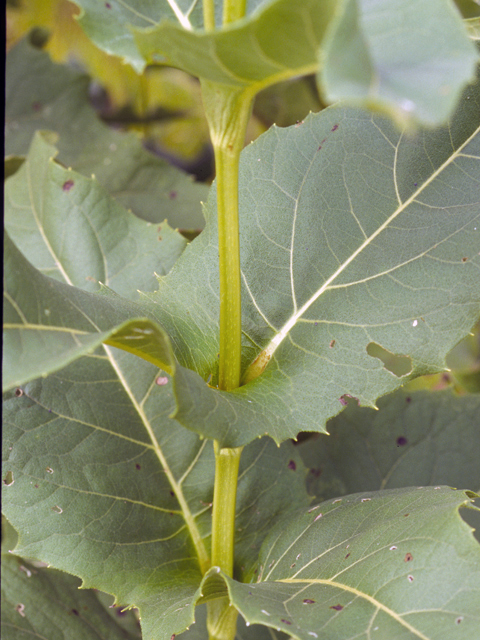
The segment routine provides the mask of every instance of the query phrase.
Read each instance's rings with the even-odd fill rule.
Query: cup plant
[[[135,136],[111,130],[96,120],[84,97],[85,79],[23,43],[9,54],[13,79],[7,86],[5,283],[3,512],[5,516],[2,636],[22,639],[27,632],[50,638],[134,638],[140,632],[114,619],[98,592],[77,590],[78,584],[115,595],[117,605],[138,609],[144,640],[184,637],[215,640],[280,638],[344,640],[348,638],[473,639],[480,628],[480,547],[459,509],[476,516],[472,490],[479,490],[479,395],[411,389],[412,379],[446,369],[445,356],[474,326],[480,310],[480,85],[474,81],[479,57],[474,41],[478,19],[470,17],[469,34],[458,8],[449,0],[134,0],[74,0],[81,9],[80,24],[96,45],[143,72],[146,65],[169,64],[199,78],[215,156],[216,178],[204,206],[205,228],[189,245],[175,229],[177,216],[194,207],[200,187],[143,150]],[[255,96],[264,88],[314,73],[323,97],[331,106],[287,128],[273,127],[242,151]],[[294,445],[300,432],[322,433]]]

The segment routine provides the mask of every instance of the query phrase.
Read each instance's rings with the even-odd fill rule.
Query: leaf
[[[2,555],[2,620],[1,631],[3,640],[18,640],[29,637],[47,638],[51,640],[62,640],[67,637],[83,640],[132,640],[139,637],[129,633],[110,616],[99,601],[96,594],[89,590],[79,590],[80,581],[72,576],[52,569],[36,567],[19,557]]]
[[[445,488],[415,488],[356,494],[324,503],[317,507],[291,514],[273,530],[263,544],[258,565],[263,572],[257,584],[243,584],[225,577],[232,603],[249,622],[267,625],[302,640],[319,637],[323,640],[342,640],[353,637],[366,638],[371,637],[440,640],[446,638],[468,640],[475,636],[479,623],[478,591],[480,587],[480,547],[473,538],[470,529],[459,516],[459,507],[470,502],[471,494]]]
[[[175,367],[170,342],[164,331],[148,318],[144,318],[142,311],[134,303],[113,294],[101,296],[84,291],[42,275],[27,261],[5,233],[4,244],[5,267],[4,302],[4,332],[3,389],[8,390],[40,375],[44,376],[89,353],[106,341],[132,352],[169,370]]]
[[[29,154],[24,164],[5,185],[5,225],[12,239],[36,264],[41,272],[49,276],[90,291],[98,290],[100,281],[127,298],[136,298],[138,288],[153,290],[157,287],[155,272],[160,275],[168,272],[184,249],[187,241],[165,223],[153,226],[126,211],[112,199],[94,178],[85,178],[80,174],[64,168],[55,162],[56,150],[46,135],[37,133],[33,139]]]
[[[140,52],[147,62],[165,62],[183,69],[195,76],[211,81],[241,87],[256,85],[257,90],[271,84],[299,75],[316,72],[318,62],[318,49],[323,40],[328,26],[336,10],[337,1],[325,0],[321,3],[302,0],[293,4],[288,0],[277,0],[273,2],[262,2],[256,11],[239,21],[211,32],[201,32],[189,30],[168,21],[161,22],[157,25],[141,29],[134,29],[135,40]]]
[[[415,2],[371,3],[366,0],[346,0],[336,18],[325,46],[322,66],[319,72],[319,82],[328,101],[351,100],[369,107],[387,111],[402,121],[414,118],[430,125],[445,122],[455,108],[460,92],[473,79],[479,58],[476,47],[468,38],[459,13],[449,0],[422,0]]]
[[[478,432],[478,417],[480,413],[480,395],[457,396],[450,390],[435,392],[424,391],[412,392],[402,389],[378,401],[378,411],[350,403],[341,414],[329,421],[327,426],[330,436],[306,441],[299,448],[303,460],[310,469],[308,480],[309,491],[319,499],[328,499],[359,491],[371,491],[421,485],[449,485],[461,489],[480,490],[480,469],[478,463],[480,452],[480,440]]]
[[[66,66],[54,64],[46,53],[37,49],[24,40],[8,52],[6,67],[6,113],[5,154],[27,154],[36,131],[40,129],[56,131],[59,135],[57,143],[59,162],[90,178],[94,174],[97,180],[118,202],[144,220],[161,224],[167,218],[172,226],[183,228],[202,228],[204,223],[200,203],[207,195],[207,186],[193,182],[190,177],[144,149],[138,135],[113,130],[101,122],[90,103],[88,95],[89,78]]]
[[[84,587],[94,587],[113,594],[121,604],[139,607],[145,640],[177,634],[192,623],[202,575],[208,565],[214,471],[213,447],[169,418],[175,404],[170,380],[155,367],[124,352],[108,348],[80,359],[53,376],[26,384],[21,395],[7,394],[4,409],[4,475],[10,472],[12,481],[3,485],[3,511],[19,533],[18,555],[38,559],[82,578]],[[305,469],[291,442],[278,449],[271,440],[263,440],[246,447],[241,460],[236,517],[238,562],[254,562],[263,539],[283,514],[309,502],[304,486]]]
[[[230,394],[209,387],[191,371],[182,372],[182,384],[189,391],[179,398],[178,420],[207,437],[218,438],[227,446],[237,446],[266,433],[279,442],[302,431],[325,431],[325,421],[339,413],[349,396],[372,408],[378,397],[394,390],[413,377],[445,369],[445,355],[467,333],[478,318],[480,306],[479,268],[480,228],[478,172],[480,111],[479,84],[468,89],[449,127],[409,135],[398,130],[388,120],[354,109],[331,107],[289,129],[272,129],[243,151],[240,170],[241,261],[243,280],[243,368],[245,385]],[[169,333],[179,364],[195,371],[214,387],[217,373],[218,292],[215,187],[206,206],[208,223],[203,233],[185,250],[171,274],[161,279],[158,292],[142,295],[141,304]],[[398,376],[385,366],[388,354],[408,367]],[[206,274],[199,283],[199,270]]]

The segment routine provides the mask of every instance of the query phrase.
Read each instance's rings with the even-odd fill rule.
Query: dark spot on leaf
[[[105,6],[107,9],[111,9],[111,5],[108,1],[107,3],[106,1]]]
[[[321,477],[320,476],[322,473],[322,469],[320,468],[312,468],[311,467],[310,472],[315,478]]]
[[[294,568],[296,565],[296,563],[292,563],[290,566],[290,568]]]
[[[304,599],[303,602],[305,604],[311,604],[315,603],[315,601],[310,599]]]
[[[409,515],[409,513],[407,513],[403,515],[405,516],[403,517],[408,517]]]
[[[409,582],[413,582],[414,579],[412,575],[408,575],[407,578]]]
[[[414,186],[417,187],[418,183],[414,183]]]
[[[175,495],[174,491],[170,491],[170,494],[173,498]]]
[[[80,615],[78,611],[79,610],[73,609],[71,610],[71,611],[74,615],[78,616]]]
[[[336,340],[334,339],[329,343],[329,347],[332,348],[335,346],[336,342]]]
[[[294,471],[296,470],[296,464],[294,460],[290,460],[288,464],[288,468]]]
[[[14,393],[16,397],[21,397],[24,393],[24,391],[20,388],[16,388]]]
[[[345,557],[346,560],[351,554],[349,552]]]
[[[462,262],[465,262],[469,259],[467,257],[463,257],[462,260]]]
[[[39,488],[39,486],[40,485],[36,484],[35,483],[34,488]]]
[[[337,611],[341,611],[344,608],[343,605],[337,604],[338,605],[334,605],[329,608],[333,609]]]
[[[408,442],[407,438],[403,436],[401,436],[397,438],[396,443],[397,447],[401,447],[406,445]]]
[[[339,126],[340,125],[336,124],[332,127],[331,131],[333,132],[337,130]]]
[[[463,621],[464,617],[462,616],[458,616],[460,617],[457,617],[455,621],[457,623],[455,624],[459,624]]]
[[[73,186],[74,186],[74,181],[72,180],[68,180],[66,181],[65,181],[62,187],[63,191],[67,191],[66,192],[70,191]]]
[[[442,380],[446,383],[450,383],[451,382],[451,378],[449,374],[446,371],[442,376]]]
[[[413,555],[410,553],[406,553],[404,560],[405,562],[409,562],[413,560]]]
[[[406,397],[406,399],[405,399],[407,403],[410,403],[412,399],[410,398],[412,397]]]
[[[281,619],[281,622],[285,624],[290,625],[292,624],[292,622],[284,619]]]
[[[159,236],[158,239],[160,241],[164,240],[163,239],[162,236]]]
[[[137,470],[140,470],[141,469],[141,465],[137,463],[135,466]]]

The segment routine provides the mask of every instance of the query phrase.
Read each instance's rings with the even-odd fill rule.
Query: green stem
[[[238,199],[238,170],[240,153],[243,147],[246,128],[251,112],[252,97],[246,90],[202,80],[202,94],[215,155],[217,196],[219,256],[220,294],[220,320],[219,389],[229,391],[236,389],[240,384],[241,348],[241,286]]]
[[[202,95],[215,155],[218,223],[220,297],[219,377],[217,386],[224,391],[232,391],[240,385],[241,358],[241,283],[238,200],[239,160],[244,143],[246,129],[251,112],[253,93],[244,89],[202,80]],[[242,449],[221,448],[215,441],[215,455],[216,463],[212,523],[212,547],[211,564],[218,567],[228,576],[233,576],[236,500],[239,461]],[[208,603],[207,625],[210,640],[235,640],[237,612],[226,596]],[[233,1],[225,3],[233,6]]]
[[[215,5],[214,0],[203,0],[203,15],[204,27],[206,31],[214,30],[216,25],[215,24]]]
[[[242,18],[245,14],[246,10],[246,0],[224,0],[223,9],[223,17],[222,15],[224,25]]]
[[[223,448],[215,441],[214,446],[216,463],[212,523],[212,566],[219,566],[227,576],[233,576],[235,525],[237,481],[240,458],[243,447],[233,449],[229,448]],[[236,629],[237,611],[230,603],[227,597],[208,602],[207,626],[210,640],[234,640]]]

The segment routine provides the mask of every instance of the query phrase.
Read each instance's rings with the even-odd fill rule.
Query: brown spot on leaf
[[[344,608],[343,605],[339,604],[329,607],[332,609],[337,610],[335,611],[340,611]]]
[[[141,465],[137,463],[136,463],[135,467],[138,471],[139,470],[141,469]]]
[[[71,190],[74,185],[74,181],[72,180],[68,180],[64,182],[62,187],[63,191],[67,192]]]
[[[77,610],[73,608],[72,610],[71,608],[71,612],[75,615],[78,616],[80,615],[78,611],[79,610]]]
[[[336,340],[334,339],[329,343],[329,347],[332,348],[335,346],[336,342]]]
[[[311,604],[315,603],[315,601],[311,599],[304,599],[303,602],[303,604]]]
[[[281,619],[281,622],[285,624],[290,625],[292,624],[292,622],[285,619]]]
[[[406,553],[404,560],[405,562],[409,562],[413,560],[413,555],[410,553]]]

